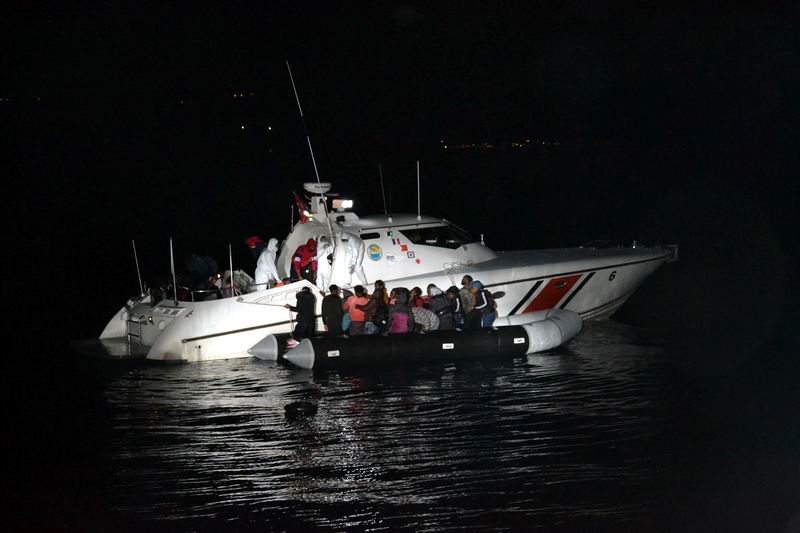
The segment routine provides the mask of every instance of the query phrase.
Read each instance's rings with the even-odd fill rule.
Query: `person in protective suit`
[[[296,294],[296,307],[286,304],[283,306],[298,314],[296,318],[297,322],[292,335],[295,340],[300,340],[314,335],[316,319],[315,312],[316,298],[309,287],[305,286]]]
[[[256,290],[263,290],[268,288],[272,282],[278,282],[280,278],[277,271],[276,264],[276,259],[278,247],[278,242],[276,238],[271,238],[266,246],[259,255],[255,272]]]
[[[328,287],[331,277],[333,246],[326,235],[321,235],[318,240],[316,257],[317,265],[316,284],[320,291],[325,291]]]
[[[292,258],[292,266],[293,280],[298,281],[302,279],[306,279],[312,283],[315,283],[317,268],[317,256],[316,258],[317,246],[316,242],[313,238],[309,238],[307,243],[298,247],[295,252]]]
[[[353,234],[347,233],[341,233],[341,242],[345,250],[345,260],[350,278],[350,284],[352,284],[352,276],[355,275],[362,285],[367,285],[367,279],[362,266],[365,252],[365,246],[363,240]]]

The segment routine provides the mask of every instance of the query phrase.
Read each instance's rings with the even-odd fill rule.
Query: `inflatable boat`
[[[395,335],[364,335],[352,337],[319,336],[305,339],[295,344],[287,334],[268,335],[248,351],[262,360],[284,360],[304,369],[326,369],[342,367],[359,367],[417,361],[451,360],[504,355],[524,355],[553,349],[567,342],[581,330],[582,320],[578,314],[568,310],[552,309],[505,319],[498,319],[498,326],[471,331],[442,330],[419,334]]]

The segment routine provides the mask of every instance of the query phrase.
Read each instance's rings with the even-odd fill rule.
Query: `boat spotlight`
[[[353,200],[349,199],[340,199],[338,198],[333,200],[332,204],[334,209],[338,211],[341,211],[352,208],[354,204]]]

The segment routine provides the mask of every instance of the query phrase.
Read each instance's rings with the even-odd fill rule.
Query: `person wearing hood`
[[[439,330],[451,330],[456,328],[453,305],[441,289],[440,290],[434,283],[427,286],[427,291],[429,298],[428,307],[439,319]]]
[[[315,283],[317,268],[317,260],[316,256],[317,248],[317,243],[313,238],[309,238],[305,244],[298,247],[292,257],[292,266],[293,280],[298,281],[302,279],[306,279],[312,283]]]
[[[321,235],[318,240],[317,245],[316,260],[317,266],[316,283],[320,291],[324,291],[328,288],[328,284],[331,280],[332,257],[333,251],[333,246],[326,235]]]
[[[245,242],[256,260],[259,258],[262,252],[267,245],[258,235],[254,235],[245,239],[244,243]]]
[[[277,271],[276,264],[276,259],[278,247],[278,242],[276,238],[271,238],[266,246],[259,255],[255,272],[255,279],[257,290],[263,290],[269,288],[273,282],[277,283],[280,279]]]
[[[484,288],[483,284],[479,281],[475,280],[470,285],[474,291],[475,299],[475,311],[480,313],[480,327],[485,328],[491,327],[497,315],[495,305],[494,299],[490,292]]]
[[[365,246],[363,240],[358,236],[348,233],[343,232],[341,235],[341,243],[344,247],[345,257],[345,263],[350,277],[349,280],[350,285],[354,274],[362,285],[367,285],[367,279],[363,267],[363,261],[365,253]]]
[[[389,307],[389,316],[386,327],[387,332],[393,334],[398,334],[413,333],[414,329],[414,316],[409,303],[409,291],[404,288],[398,288],[396,300],[394,304]]]

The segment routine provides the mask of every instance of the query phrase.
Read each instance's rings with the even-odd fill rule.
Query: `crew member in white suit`
[[[352,276],[355,275],[362,285],[367,285],[367,279],[364,272],[362,263],[364,258],[365,250],[364,242],[358,237],[352,234],[343,232],[341,235],[341,241],[345,251],[345,262],[350,278],[350,283],[352,287]]]
[[[264,290],[268,288],[267,283],[280,281],[275,263],[278,247],[278,242],[276,238],[271,238],[266,246],[261,253],[258,258],[255,274],[257,290]]]
[[[317,270],[316,283],[321,292],[327,292],[331,278],[332,265],[329,257],[334,253],[333,245],[329,241],[328,235],[322,235],[317,240]]]

